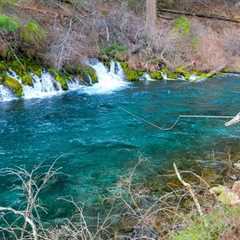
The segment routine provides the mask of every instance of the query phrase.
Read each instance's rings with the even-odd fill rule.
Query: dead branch
[[[14,209],[10,207],[0,207],[0,212],[10,212],[16,215],[18,215],[22,216],[25,220],[25,222],[26,222],[31,226],[32,230],[32,234],[34,238],[34,240],[38,240],[38,235],[36,226],[34,222],[28,215],[29,215],[28,212],[20,211]],[[24,229],[23,229],[24,231],[26,230]]]
[[[177,10],[165,9],[159,9],[158,12],[161,13],[166,13],[179,15],[183,15],[193,17],[204,18],[212,20],[216,20],[229,22],[236,23],[240,23],[240,21],[239,19],[224,17],[225,16],[209,15],[198,13],[194,13],[182,11]]]
[[[200,216],[203,216],[203,213],[201,207],[197,198],[190,184],[184,181],[179,172],[177,167],[175,163],[173,164],[174,168],[174,169],[178,179],[182,184],[188,191],[193,199],[194,202],[198,212]]]

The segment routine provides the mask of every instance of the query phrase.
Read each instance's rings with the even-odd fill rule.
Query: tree
[[[147,35],[151,38],[155,35],[156,31],[156,27],[157,13],[157,0],[146,0],[146,31]]]

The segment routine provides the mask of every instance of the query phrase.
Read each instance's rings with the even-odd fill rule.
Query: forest
[[[239,140],[240,126],[239,99],[240,87],[240,0],[0,0],[0,240],[218,240],[240,240],[240,145]]]

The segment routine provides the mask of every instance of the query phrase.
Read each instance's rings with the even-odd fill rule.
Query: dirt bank
[[[234,72],[240,72],[240,23],[188,16],[163,12],[159,15],[156,34],[151,42],[147,37],[144,30],[145,23],[144,10],[141,5],[134,3],[130,6],[126,1],[118,2],[103,2],[99,0],[89,1],[76,6],[69,1],[64,2],[52,1],[48,2],[31,0],[20,4],[5,5],[2,12],[17,21],[21,26],[14,32],[1,28],[1,45],[0,54],[4,57],[12,57],[12,50],[18,55],[23,55],[40,59],[43,64],[56,67],[60,69],[69,65],[76,66],[85,59],[89,57],[96,57],[106,60],[113,58],[126,62],[130,69],[154,71],[159,69],[162,63],[172,71],[178,68],[183,68],[187,70],[195,70],[206,72],[223,70]],[[176,4],[166,4],[161,7],[171,7],[179,11],[216,15],[236,19],[238,6],[233,4],[226,6],[221,0],[216,4],[195,4],[190,1],[188,4]],[[45,36],[34,37],[28,36],[32,34],[39,34],[40,29],[32,29],[27,24],[34,19],[41,27]],[[26,34],[22,34],[24,26]]]

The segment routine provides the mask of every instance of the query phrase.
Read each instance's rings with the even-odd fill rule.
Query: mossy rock
[[[186,67],[181,66],[179,67],[177,67],[175,71],[176,74],[179,75],[183,76],[186,80],[189,80],[193,74],[194,73],[192,73],[185,68]]]
[[[28,59],[23,58],[25,59],[21,59],[21,60],[23,63],[27,71],[39,77],[41,77],[43,70],[43,69],[40,64],[39,64],[35,61],[31,59],[26,58]]]
[[[158,80],[162,80],[163,79],[162,74],[162,72],[160,71],[153,71],[155,72],[150,72],[149,74],[152,79]]]
[[[96,71],[91,67],[83,65],[78,65],[76,69],[76,72],[78,76],[82,79],[85,79],[89,76],[94,84],[95,83],[98,81]]]
[[[36,76],[41,77],[43,70],[41,66],[34,64],[36,65],[31,65],[30,69],[31,67],[31,72],[36,75]]]
[[[21,79],[23,84],[26,85],[31,86],[33,85],[33,81],[32,77],[30,73],[31,71],[27,69],[27,65],[25,61],[24,63],[24,59],[19,59],[21,60],[16,60],[9,62],[5,63],[7,64],[9,69],[13,70]]]
[[[23,84],[25,85],[32,86],[33,84],[33,80],[31,75],[27,73],[25,74],[20,76]]]
[[[127,80],[132,81],[138,81],[140,77],[141,78],[142,77],[145,71],[141,70],[136,70],[130,69],[127,63],[123,62],[121,63],[121,67],[122,67],[124,72],[127,79]]]
[[[64,91],[67,91],[68,89],[68,79],[69,81],[68,77],[67,77],[62,73],[58,70],[53,68],[50,68],[49,70],[50,74],[52,74],[56,81],[60,83],[61,87]]]
[[[171,71],[166,67],[162,67],[164,68],[161,68],[161,72],[164,74],[166,74],[169,80],[177,80],[178,78],[178,73]]]
[[[4,76],[2,80],[3,81],[3,85],[7,87],[18,97],[22,97],[23,95],[23,89],[21,85],[17,80],[13,78],[8,76]]]
[[[20,32],[20,37],[22,41],[26,43],[35,45],[39,45],[44,41],[46,37],[46,33],[44,29],[35,21],[31,20],[33,21],[30,21],[25,25],[21,27]]]
[[[9,69],[8,68],[5,63],[4,61],[0,61],[0,73],[5,72]]]

